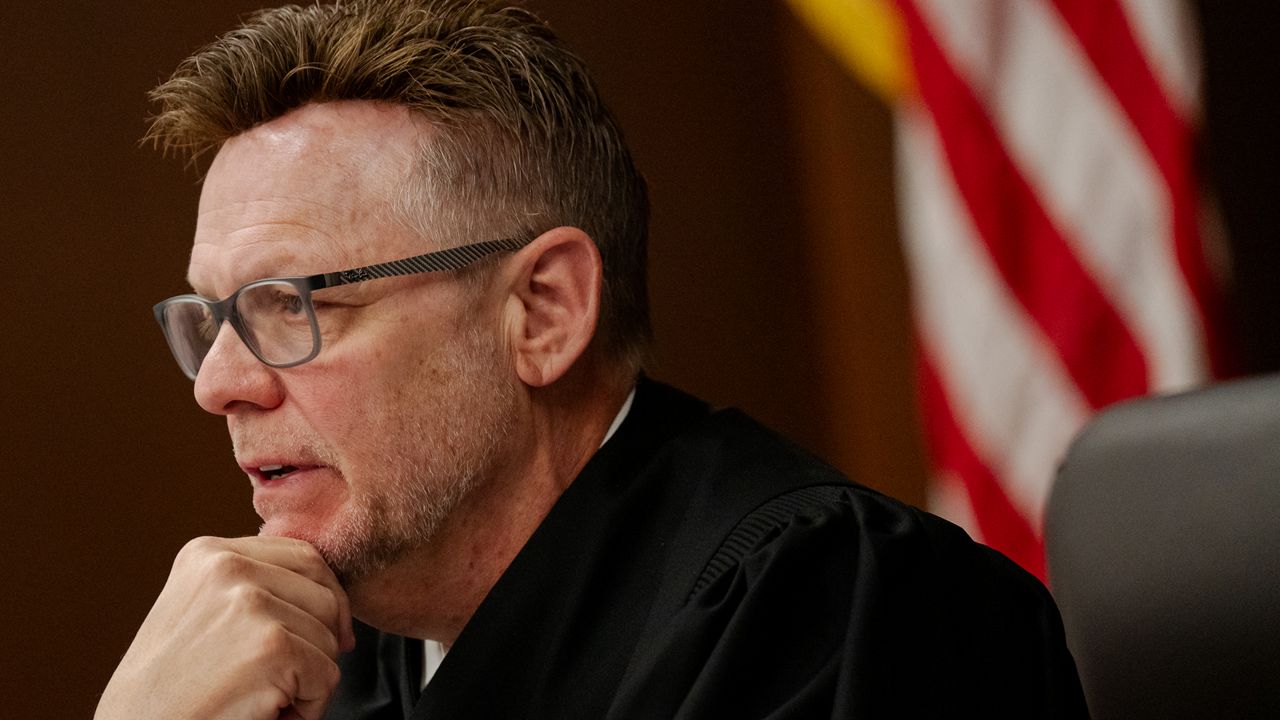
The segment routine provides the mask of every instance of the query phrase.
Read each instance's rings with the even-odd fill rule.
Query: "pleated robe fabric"
[[[465,718],[880,718],[953,717],[1080,718],[1088,714],[1056,606],[1039,581],[948,522],[864,488],[736,410],[720,410],[650,379],[642,379],[627,419],[569,487],[466,625],[426,690],[420,693],[422,643],[359,627],[357,649],[341,659],[343,680],[326,717],[347,719],[454,720]]]

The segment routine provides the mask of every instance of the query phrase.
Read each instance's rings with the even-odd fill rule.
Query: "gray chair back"
[[[1077,663],[1092,715],[1097,719],[1280,718],[1280,376],[1232,382],[1180,395],[1132,401],[1102,412],[1077,438],[1063,463],[1048,506],[1045,527],[1049,583],[1060,606],[1069,644]]]

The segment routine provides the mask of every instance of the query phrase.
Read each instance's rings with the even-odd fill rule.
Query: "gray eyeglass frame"
[[[174,303],[197,303],[206,307],[216,327],[220,328],[224,321],[230,322],[237,335],[260,362],[271,367],[286,368],[303,364],[315,358],[321,349],[321,338],[311,293],[316,290],[384,278],[461,269],[493,254],[517,251],[529,243],[530,239],[509,238],[475,243],[367,266],[314,275],[265,278],[247,283],[222,300],[211,300],[195,294],[177,295],[153,305],[153,313],[179,366],[191,380],[195,380],[198,367],[194,373],[188,369],[174,345],[166,315],[167,308]],[[285,363],[275,363],[264,358],[235,306],[241,293],[256,286],[273,283],[286,283],[297,289],[309,322],[312,338],[312,350],[305,358]]]

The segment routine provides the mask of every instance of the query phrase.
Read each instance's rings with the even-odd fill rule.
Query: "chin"
[[[258,535],[262,537],[286,537],[313,542],[313,537],[309,534],[302,531],[293,523],[279,518],[271,518],[263,521],[258,530]]]
[[[330,532],[326,524],[318,522],[313,519],[296,517],[288,514],[267,517],[260,526],[258,532],[259,537],[283,537],[304,541],[314,546],[329,563],[331,559],[325,547],[331,543],[325,541]]]
[[[325,542],[325,538],[333,536],[343,514],[343,506],[339,503],[327,500],[323,501],[311,499],[303,503],[291,497],[271,496],[261,497],[254,495],[254,510],[263,521],[259,529],[259,536],[287,537],[306,541],[320,548]]]
[[[382,567],[385,553],[370,552],[370,542],[349,519],[340,514],[336,517],[317,518],[306,515],[286,512],[273,514],[265,518],[259,529],[259,536],[286,537],[306,542],[314,546],[345,589],[360,584]]]

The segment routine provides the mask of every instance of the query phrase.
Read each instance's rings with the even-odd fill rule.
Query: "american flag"
[[[925,429],[934,471],[930,507],[1043,578],[1042,516],[1057,465],[1074,435],[1097,409],[1128,397],[1188,388],[1213,376],[1222,342],[1214,335],[1219,302],[1200,232],[1200,192],[1192,166],[1200,90],[1197,41],[1189,9],[1177,0],[790,0],[792,6],[864,80],[894,104],[903,250],[911,276]]]

